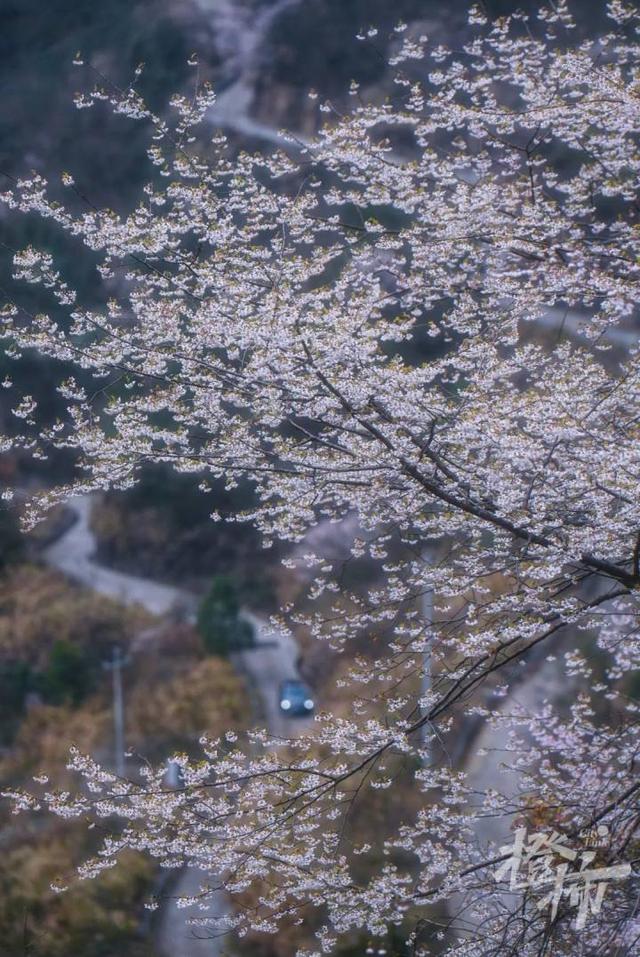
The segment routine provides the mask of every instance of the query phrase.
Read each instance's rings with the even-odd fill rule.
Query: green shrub
[[[253,629],[249,622],[240,617],[240,609],[236,587],[232,580],[225,576],[215,576],[209,591],[201,604],[198,615],[198,627],[206,648],[210,653],[225,656],[235,650],[252,646],[254,639]]]
[[[26,696],[32,685],[33,677],[28,664],[19,660],[9,660],[0,663],[0,744],[6,745],[11,742],[23,713]]]
[[[0,571],[9,565],[17,562],[23,557],[24,551],[24,546],[17,519],[15,513],[9,511],[6,507],[0,508]]]
[[[47,668],[38,679],[38,686],[46,702],[53,704],[62,704],[67,703],[77,706],[95,686],[95,674],[82,650],[69,642],[58,640],[53,646]]]

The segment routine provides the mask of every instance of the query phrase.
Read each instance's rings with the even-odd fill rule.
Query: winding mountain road
[[[159,616],[180,612],[194,619],[198,597],[186,590],[104,567],[95,560],[96,540],[90,525],[92,496],[70,499],[67,506],[75,515],[75,523],[44,551],[45,561],[76,581],[126,605],[138,605]],[[256,647],[234,654],[234,663],[246,676],[257,696],[261,720],[274,737],[286,739],[301,733],[309,724],[309,719],[291,719],[281,713],[278,703],[278,686],[282,680],[299,677],[297,665],[298,650],[293,637],[246,610],[243,615],[255,628]],[[198,904],[178,908],[176,900],[196,898],[207,875],[199,869],[184,867],[166,899],[157,926],[156,940],[162,957],[218,957],[224,952],[225,938],[198,937],[198,930],[189,926],[188,919],[205,916]],[[519,774],[504,767],[509,763],[503,721],[486,721],[469,749],[465,761],[468,785],[480,796],[493,787],[515,800],[520,787]],[[538,667],[533,667],[502,702],[499,712],[505,716],[516,705],[527,713],[537,714],[547,700],[557,698],[563,691],[557,663],[545,661]],[[485,851],[510,841],[511,819],[504,816],[480,818],[476,833],[477,842]],[[224,916],[226,903],[222,894],[208,901],[208,916]],[[466,932],[473,931],[470,923]]]
[[[155,615],[162,616],[179,611],[194,619],[199,597],[186,590],[104,567],[95,560],[96,542],[90,523],[91,510],[94,499],[91,495],[70,499],[66,505],[76,520],[55,542],[44,550],[45,561],[75,581],[125,605],[139,605]],[[297,666],[298,651],[293,637],[276,629],[253,613],[247,611],[243,613],[255,629],[256,647],[235,655],[236,662],[257,693],[263,722],[274,737],[285,738],[297,735],[309,724],[309,719],[289,719],[281,713],[278,704],[278,686],[282,680],[299,677]],[[156,939],[162,957],[218,957],[224,950],[224,937],[208,938],[189,926],[188,919],[205,916],[197,904],[179,908],[176,901],[196,898],[208,875],[197,868],[184,867],[179,874],[162,909],[157,926]],[[223,917],[227,907],[222,894],[207,899],[207,916]]]
[[[198,6],[210,22],[214,32],[214,42],[218,53],[225,64],[226,75],[223,80],[214,105],[207,115],[207,121],[214,127],[225,130],[243,138],[253,139],[268,145],[290,149],[297,146],[274,127],[256,119],[251,115],[256,89],[264,59],[264,45],[272,26],[281,14],[299,4],[302,0],[273,0],[256,9],[255,5],[234,0],[196,0]],[[298,147],[306,145],[302,137],[296,136]]]
[[[51,545],[44,550],[45,561],[72,579],[92,589],[125,605],[140,605],[155,615],[162,616],[182,607],[192,612],[197,605],[196,597],[182,589],[156,582],[147,578],[135,576],[105,567],[94,560],[96,545],[95,536],[90,526],[90,516],[94,497],[89,495],[67,500],[66,507],[75,515],[75,522]]]
[[[518,807],[530,788],[514,765],[515,757],[508,739],[509,716],[540,718],[546,704],[561,705],[579,693],[580,685],[570,678],[559,660],[565,651],[579,647],[585,635],[577,625],[569,624],[529,661],[520,680],[511,682],[509,692],[496,706],[491,720],[485,720],[467,751],[464,763],[467,784],[475,795],[470,803],[474,806],[481,804],[485,795],[493,789],[505,798],[509,807]],[[513,845],[515,814],[503,813],[479,816],[473,828],[475,842],[483,858],[491,858],[500,853],[501,847]],[[521,891],[510,892],[505,884],[500,884],[500,891],[493,896],[492,911],[503,918],[507,914],[515,914],[522,905]],[[612,587],[606,578],[593,575],[583,583],[582,590],[585,599],[607,594]],[[475,923],[472,915],[467,914],[458,922],[463,936],[471,939],[482,932],[481,923]],[[526,755],[530,746],[535,749],[535,740],[524,724],[520,724],[518,737]],[[599,608],[613,610],[608,601]],[[452,913],[456,910],[458,901],[454,899]]]

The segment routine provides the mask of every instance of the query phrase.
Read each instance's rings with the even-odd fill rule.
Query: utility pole
[[[103,667],[112,672],[114,731],[114,762],[116,774],[120,777],[124,777],[125,771],[124,715],[124,707],[122,677],[122,668],[127,664],[129,659],[124,657],[119,646],[114,646],[112,660],[103,663]]]
[[[421,685],[421,697],[426,697],[430,694],[432,687],[432,641],[431,628],[434,618],[434,596],[432,587],[428,587],[423,591],[422,602],[422,614],[425,624],[425,629],[428,635],[428,644],[423,653]],[[425,722],[422,727],[422,742],[425,764],[430,760],[430,744],[433,737],[429,722]],[[434,555],[435,549],[434,545],[430,545],[423,551],[423,558],[426,566],[430,567],[434,562]],[[428,705],[424,711],[424,717],[428,711]]]

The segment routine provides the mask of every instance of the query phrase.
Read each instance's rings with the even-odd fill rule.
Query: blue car
[[[308,716],[314,711],[314,701],[312,693],[308,686],[300,680],[294,679],[282,681],[280,686],[279,703],[280,708],[283,713],[290,716]]]

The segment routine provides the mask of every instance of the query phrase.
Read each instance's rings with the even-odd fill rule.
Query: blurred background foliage
[[[201,733],[220,734],[230,728],[242,728],[246,720],[245,693],[241,681],[226,661],[209,655],[198,632],[186,623],[154,619],[141,609],[130,609],[67,582],[60,574],[19,559],[30,544],[19,537],[22,547],[13,551],[0,576],[0,789],[31,783],[32,776],[48,773],[56,787],[71,787],[73,777],[64,770],[72,744],[109,767],[113,766],[111,675],[102,666],[116,644],[129,655],[124,677],[127,746],[147,759],[161,762],[176,751],[196,755]],[[72,869],[91,852],[97,835],[80,822],[61,822],[46,815],[11,817],[7,801],[0,804],[0,952],[8,957],[24,957],[150,957],[153,953],[145,902],[161,885],[156,865],[137,855],[126,855],[117,867],[94,881],[76,883]],[[72,888],[62,896],[50,890],[51,881],[60,878]]]

